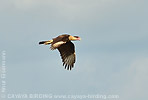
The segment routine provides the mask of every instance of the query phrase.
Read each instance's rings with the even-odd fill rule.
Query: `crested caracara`
[[[58,49],[60,53],[62,59],[63,65],[64,67],[65,65],[65,69],[70,70],[74,67],[75,59],[76,59],[75,56],[75,49],[74,44],[70,41],[80,40],[81,38],[77,36],[73,36],[65,34],[63,35],[61,35],[57,37],[52,39],[53,40],[43,41],[39,42],[39,44],[44,44],[46,45],[51,44],[51,48],[50,46],[51,50],[53,50]]]

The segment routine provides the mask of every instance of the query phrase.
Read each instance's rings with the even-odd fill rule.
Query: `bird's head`
[[[71,36],[70,34],[69,39],[71,41],[81,40],[82,39],[78,36]]]

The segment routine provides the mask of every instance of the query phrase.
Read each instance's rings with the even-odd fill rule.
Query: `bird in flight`
[[[62,59],[63,65],[64,67],[65,65],[65,69],[70,70],[74,67],[75,60],[76,58],[75,51],[75,47],[73,43],[71,41],[81,40],[81,38],[77,36],[73,36],[66,34],[62,34],[64,35],[59,35],[58,37],[51,39],[53,40],[43,41],[39,42],[39,44],[43,44],[46,45],[51,44],[51,45],[50,49],[53,50],[58,49],[58,50],[60,53]]]

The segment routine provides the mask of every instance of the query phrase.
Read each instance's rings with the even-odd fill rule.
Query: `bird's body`
[[[63,35],[59,35],[58,37],[54,38],[51,40],[47,41],[43,41],[39,42],[39,44],[43,44],[48,45],[46,44],[51,44],[51,48],[50,46],[51,50],[53,50],[58,49],[60,53],[62,59],[63,65],[64,67],[65,65],[65,69],[69,70],[70,68],[70,70],[74,67],[75,59],[76,59],[75,54],[75,47],[73,43],[70,41],[75,40],[80,40],[80,37],[76,36],[73,36],[65,34]]]

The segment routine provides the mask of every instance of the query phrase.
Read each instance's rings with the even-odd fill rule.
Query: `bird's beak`
[[[81,38],[79,37],[77,38],[73,36],[69,36],[69,40],[75,41],[76,40],[81,40]]]
[[[76,39],[80,41],[82,39],[79,37]]]

